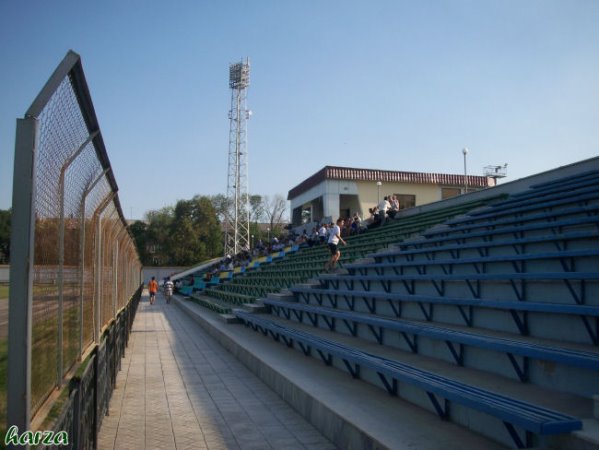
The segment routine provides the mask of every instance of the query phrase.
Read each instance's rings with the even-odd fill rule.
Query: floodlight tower
[[[247,89],[249,85],[250,64],[248,59],[229,65],[229,86],[231,90],[231,108],[229,112],[230,127],[229,138],[227,191],[227,199],[229,203],[228,213],[225,218],[225,238],[224,253],[232,256],[244,249],[250,249],[249,218],[249,207],[247,141],[247,122],[251,115],[251,111],[247,107]]]

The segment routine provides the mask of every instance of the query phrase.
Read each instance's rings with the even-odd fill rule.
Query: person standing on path
[[[336,223],[336,224],[331,227],[329,232],[328,245],[331,255],[330,259],[325,265],[325,271],[333,271],[336,269],[336,265],[341,255],[341,254],[338,248],[338,244],[341,240],[344,246],[348,244],[344,241],[341,236],[341,228],[344,224],[344,219],[339,218]]]
[[[154,304],[156,296],[156,294],[158,290],[158,284],[154,276],[153,276],[149,283],[148,284],[148,288],[150,297],[149,302],[150,300],[150,304]]]
[[[174,285],[169,276],[164,284],[164,288],[166,299],[167,304],[170,304],[173,293]]]

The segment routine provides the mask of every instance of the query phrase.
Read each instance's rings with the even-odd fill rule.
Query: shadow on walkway
[[[109,415],[104,418],[99,437],[99,449],[261,449],[335,449],[333,445],[267,386],[224,349],[195,322],[173,304],[167,305],[160,293],[155,304],[149,305],[147,294],[143,296],[134,323],[129,343],[109,406]]]

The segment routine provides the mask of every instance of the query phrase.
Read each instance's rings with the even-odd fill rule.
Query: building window
[[[447,187],[442,187],[441,190],[442,199],[446,199],[451,198],[457,196],[461,194],[461,188]]]
[[[301,212],[301,223],[304,224],[310,223],[312,220],[312,208],[313,207],[309,206],[308,207],[304,207]]]
[[[405,194],[394,194],[397,199],[399,202],[399,210],[404,209],[411,208],[415,206],[416,206],[416,199],[415,195]]]

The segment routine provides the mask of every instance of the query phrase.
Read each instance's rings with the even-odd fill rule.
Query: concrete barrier
[[[0,283],[8,283],[10,280],[10,266],[8,265],[0,265]]]

